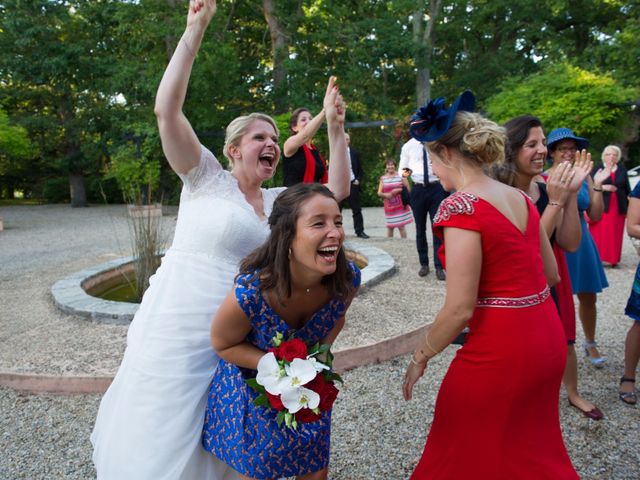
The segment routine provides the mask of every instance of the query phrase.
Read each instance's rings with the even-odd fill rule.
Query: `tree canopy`
[[[640,2],[613,0],[544,0],[535,4],[522,0],[396,0],[392,1],[266,0],[235,0],[218,3],[218,12],[209,28],[194,67],[184,110],[205,145],[219,153],[225,127],[235,116],[255,110],[285,116],[299,105],[319,111],[327,77],[334,73],[349,104],[347,122],[396,121],[396,126],[352,129],[352,145],[362,153],[369,181],[365,186],[365,202],[376,203],[375,189],[385,155],[395,156],[406,135],[405,122],[418,104],[433,96],[453,97],[466,88],[475,92],[479,105],[497,120],[524,113],[538,113],[550,127],[560,123],[608,142],[619,142],[635,163],[638,159],[638,102]],[[13,190],[52,201],[70,199],[75,206],[98,200],[104,191],[111,201],[120,201],[117,184],[107,173],[113,171],[113,160],[130,154],[146,164],[157,162],[160,167],[159,185],[165,199],[177,198],[178,181],[168,170],[155,136],[145,140],[144,155],[140,155],[141,131],[146,136],[156,128],[153,107],[155,92],[163,71],[185,26],[187,0],[4,0],[0,5],[0,107],[8,114],[8,125],[23,128],[31,147],[27,156],[0,157],[0,190],[5,197]]]
[[[527,113],[538,116],[549,130],[558,127],[570,127],[581,135],[589,136],[600,148],[609,143],[622,143],[625,139],[622,127],[627,118],[629,109],[628,100],[634,96],[634,89],[620,86],[610,74],[596,74],[562,62],[525,79],[512,78],[504,82],[499,93],[489,99],[486,104],[486,110],[490,117],[499,123],[503,123],[513,117]]]

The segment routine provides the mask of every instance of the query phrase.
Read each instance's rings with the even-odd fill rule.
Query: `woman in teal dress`
[[[347,261],[342,247],[344,236],[341,213],[337,202],[327,187],[317,184],[297,184],[280,195],[275,202],[269,221],[271,233],[267,242],[243,261],[234,289],[223,302],[214,319],[211,330],[212,344],[222,359],[211,384],[203,434],[203,447],[247,478],[266,479],[295,476],[316,480],[327,479],[330,443],[331,409],[323,412],[318,420],[307,423],[299,423],[296,430],[277,424],[275,409],[253,405],[258,394],[244,381],[256,377],[257,364],[272,346],[271,341],[279,332],[285,339],[298,338],[308,345],[332,343],[344,325],[346,311],[360,284],[359,269]]]
[[[597,248],[589,231],[585,217],[586,214],[592,222],[600,220],[604,208],[602,182],[608,177],[604,170],[600,170],[592,177],[588,177],[578,194],[578,207],[580,214],[582,237],[580,245],[575,252],[566,254],[573,293],[577,295],[579,303],[579,316],[582,324],[585,337],[583,344],[585,355],[594,367],[601,368],[606,360],[598,351],[595,339],[597,310],[597,294],[609,286]],[[547,141],[548,150],[553,162],[554,167],[564,161],[573,161],[576,151],[586,149],[590,143],[585,139],[574,135],[573,131],[567,128],[557,128],[550,132]]]

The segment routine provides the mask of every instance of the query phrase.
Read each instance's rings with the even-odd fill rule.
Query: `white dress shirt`
[[[354,182],[355,178],[355,175],[353,171],[353,166],[351,160],[350,148],[348,146],[347,148],[347,154],[348,152],[347,158],[349,158],[350,177],[350,181],[353,182]]]
[[[412,170],[411,178],[414,183],[425,183],[438,181],[438,177],[433,174],[431,163],[427,151],[428,177],[427,182],[424,181],[423,156],[423,151],[427,152],[422,143],[412,137],[403,146],[401,150],[399,168],[402,173],[402,168],[408,168]]]

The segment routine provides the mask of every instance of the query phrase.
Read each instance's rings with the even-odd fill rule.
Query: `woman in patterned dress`
[[[636,372],[640,358],[640,262],[637,267],[629,298],[625,310],[625,314],[631,318],[633,322],[627,333],[625,341],[624,364],[624,373],[620,380],[620,384],[618,394],[621,401],[629,405],[635,405],[637,402],[636,383]],[[640,182],[633,190],[630,195],[629,204],[629,209],[627,215],[627,232],[632,238],[640,239]]]
[[[505,131],[493,122],[473,113],[474,97],[466,91],[447,110],[441,97],[418,111],[411,124],[411,136],[426,143],[434,170],[446,190],[455,192],[441,203],[434,222],[436,234],[443,237],[447,282],[444,304],[414,352],[406,371],[403,389],[404,398],[410,401],[414,385],[424,374],[430,360],[446,347],[468,324],[469,332],[449,368],[438,393],[433,420],[422,456],[411,479],[552,479],[578,479],[565,448],[560,427],[558,401],[560,385],[566,360],[565,336],[549,289],[559,278],[553,252],[534,205],[523,192],[492,179],[486,173],[486,168],[504,160]]]
[[[379,197],[384,198],[384,206],[385,224],[387,228],[387,237],[393,237],[394,228],[398,229],[401,238],[406,238],[406,231],[405,226],[413,221],[412,213],[409,205],[404,205],[401,198],[401,194],[403,186],[410,190],[410,186],[406,178],[398,174],[395,163],[392,159],[388,158],[385,163],[385,174],[380,177],[379,185],[377,193]]]
[[[253,405],[257,395],[244,380],[255,377],[258,362],[272,346],[271,341],[278,332],[286,339],[298,338],[310,346],[318,343],[331,345],[344,325],[346,311],[360,284],[360,275],[357,267],[347,261],[342,247],[344,236],[339,205],[329,190],[318,184],[296,184],[276,199],[269,221],[271,234],[267,242],[243,261],[235,286],[217,311],[211,329],[211,343],[222,359],[211,384],[203,434],[203,444],[205,448],[241,474],[241,478],[266,479],[295,476],[300,479],[317,480],[327,479],[330,444],[331,410],[322,412],[320,418],[309,423],[298,423],[297,429],[292,430],[276,422],[276,409]]]

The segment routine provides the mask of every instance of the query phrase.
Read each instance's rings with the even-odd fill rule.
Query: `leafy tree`
[[[29,162],[25,161],[32,159],[33,148],[27,134],[27,132],[23,127],[11,125],[8,117],[5,111],[0,107],[0,194],[9,198],[13,198],[15,189],[18,188],[24,190],[25,186],[25,179],[31,176],[29,169]]]
[[[1,102],[16,120],[29,131],[32,141],[38,146],[42,156],[40,166],[44,175],[60,171],[68,173],[73,207],[86,205],[84,175],[95,170],[94,160],[86,156],[83,147],[95,141],[96,132],[101,129],[101,112],[108,110],[109,98],[93,87],[109,67],[105,57],[99,55],[101,21],[89,21],[79,13],[83,9],[95,11],[95,6],[111,3],[104,1],[77,0],[72,2],[39,0],[30,1],[10,0],[2,3],[2,35],[0,39],[0,58]]]
[[[468,87],[475,92],[480,105],[557,64],[569,64],[622,87],[635,88],[640,71],[637,45],[640,3],[636,0],[549,0],[535,4],[521,0],[376,0],[335,2],[328,0],[236,0],[219,3],[218,13],[207,31],[191,76],[184,111],[204,143],[220,156],[224,127],[233,117],[253,111],[282,113],[284,119],[298,105],[319,111],[328,75],[335,74],[349,107],[347,121],[361,126],[363,121],[397,119],[397,127],[351,128],[352,142],[362,153],[367,171],[375,172],[385,155],[397,156],[408,116],[431,95],[452,98]],[[94,184],[112,165],[112,157],[128,146],[134,132],[156,132],[153,104],[158,82],[185,26],[187,0],[7,0],[0,5],[0,103],[15,124],[24,127],[38,154],[30,160],[15,160],[16,165],[31,174],[31,190],[67,175],[79,189],[85,176]],[[630,146],[638,131],[638,117],[620,113],[638,100],[636,95],[613,96],[597,103],[608,111],[593,113],[585,103],[580,114],[592,120],[598,116]],[[176,192],[179,182],[159,154],[161,187],[166,197]],[[321,134],[317,138],[321,150],[326,151]],[[147,142],[159,142],[153,135]]]
[[[636,85],[640,76],[640,48],[638,42],[640,35],[640,2],[636,1],[630,2],[625,2],[619,7],[618,14],[611,17],[611,21],[602,30],[600,34],[601,39],[590,51],[590,57],[595,64],[611,72],[613,76],[624,84],[630,86]]]
[[[533,114],[540,118],[548,130],[564,126],[571,128],[580,135],[588,136],[595,147],[601,147],[612,142],[629,143],[629,138],[624,138],[621,126],[630,120],[632,113],[628,103],[638,95],[638,90],[622,86],[609,74],[589,72],[569,64],[551,65],[541,72],[526,79],[511,78],[500,86],[501,92],[491,97],[485,104],[485,109],[495,121],[502,123],[513,117],[524,114]]]

